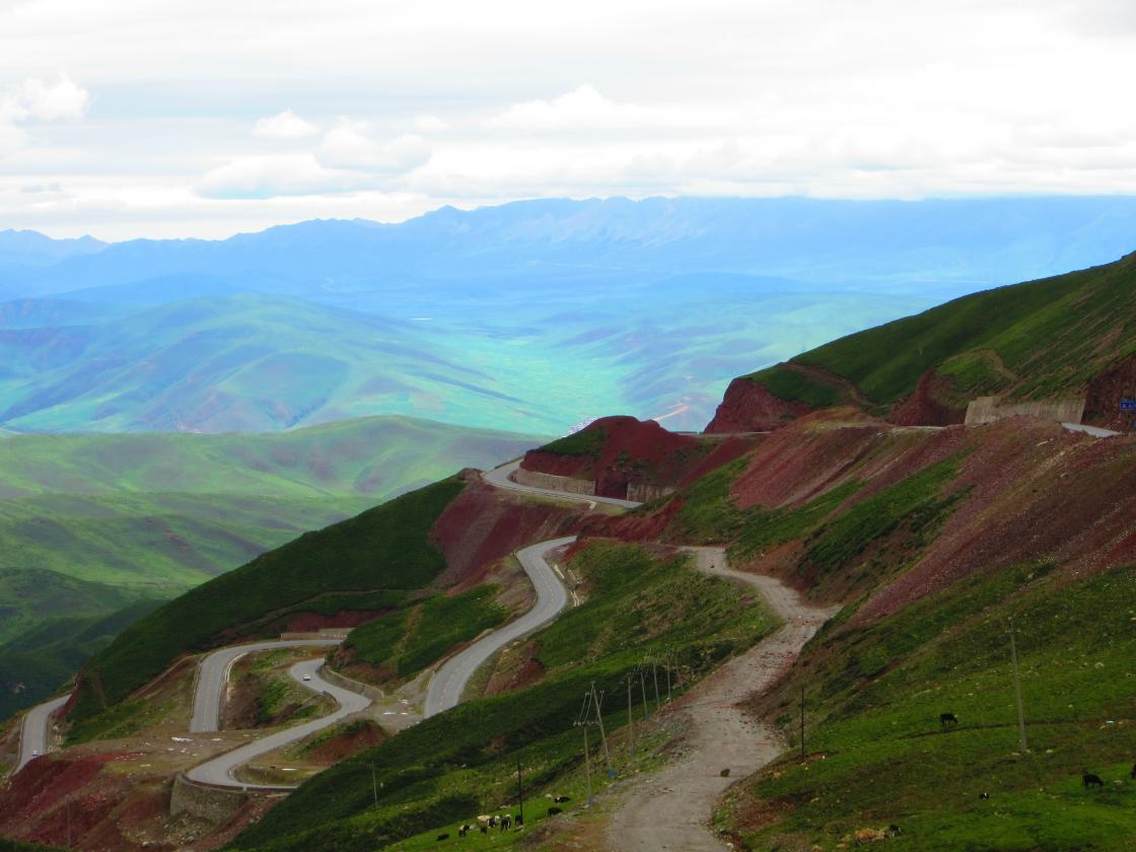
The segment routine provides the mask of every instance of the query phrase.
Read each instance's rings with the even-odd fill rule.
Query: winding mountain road
[[[372,703],[370,698],[334,685],[323,679],[318,672],[324,661],[319,658],[297,662],[289,670],[289,675],[303,686],[315,692],[326,693],[339,703],[339,707],[335,712],[311,721],[270,734],[211,759],[189,770],[186,774],[190,781],[216,786],[261,790],[280,790],[293,788],[280,785],[258,785],[238,781],[233,774],[238,767],[261,755],[302,739],[332,725],[353,714],[364,710]]]
[[[533,607],[524,615],[477,641],[445,662],[432,678],[428,687],[424,710],[426,717],[436,715],[457,705],[468,682],[476,670],[494,654],[511,642],[553,621],[567,605],[568,595],[562,579],[546,560],[551,551],[574,542],[576,537],[570,536],[542,542],[517,551],[517,557],[536,590],[537,599]]]
[[[231,667],[240,658],[250,653],[300,647],[327,647],[340,644],[343,639],[311,639],[307,640],[271,640],[226,647],[212,652],[199,661],[193,701],[193,709],[189,729],[191,733],[214,732],[220,730],[220,712]]]
[[[19,758],[14,771],[17,772],[33,759],[49,751],[49,735],[52,714],[66,704],[70,696],[63,695],[37,705],[28,710],[21,723],[20,746]]]

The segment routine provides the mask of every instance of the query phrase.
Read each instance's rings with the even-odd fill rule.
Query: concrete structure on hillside
[[[964,423],[969,426],[981,425],[1016,416],[1026,416],[1063,423],[1081,424],[1085,408],[1085,398],[1081,397],[1056,400],[1013,402],[1003,403],[999,397],[988,396],[973,399],[968,406]]]

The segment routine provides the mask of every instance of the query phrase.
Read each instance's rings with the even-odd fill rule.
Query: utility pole
[[[590,807],[593,801],[590,761],[590,751],[588,733],[588,726],[584,724],[584,747],[587,782],[587,803]]]
[[[672,683],[671,678],[672,656],[672,652],[668,650],[665,660],[667,688],[667,700],[669,704],[672,697]]]
[[[630,754],[633,759],[635,753],[634,725],[632,701],[632,678],[630,673],[628,673],[627,680],[628,721],[629,731]]]
[[[611,767],[610,755],[606,738],[606,734],[602,717],[602,696],[596,692],[594,681],[591,687],[596,720],[600,730],[606,765],[609,777],[614,777],[614,773]]]
[[[652,662],[652,667],[656,705],[656,712],[658,712],[660,705],[660,697],[657,670],[657,662],[653,657]]]
[[[641,692],[644,714],[644,721],[649,720],[650,716],[647,702],[645,686],[645,676],[644,667],[641,665],[639,669]]]
[[[591,805],[593,800],[591,776],[590,755],[590,749],[588,733],[588,728],[590,724],[591,704],[593,694],[591,690],[585,692],[582,706],[574,725],[583,728],[584,734],[584,753],[587,783],[587,806]]]
[[[520,757],[518,755],[517,762],[517,778],[519,810],[518,808],[517,824],[523,825],[524,821],[523,806],[524,808],[522,769]]]
[[[1027,739],[1022,696],[1013,622],[1012,616],[1008,623],[1010,640],[1013,676],[1019,728],[1019,742],[1021,753],[1029,752]]]
[[[372,782],[374,806],[377,807],[378,805],[377,781],[376,776],[375,764],[372,762],[370,765]]]
[[[801,691],[800,706],[800,758],[803,763],[806,759],[805,726],[805,689],[802,685]]]

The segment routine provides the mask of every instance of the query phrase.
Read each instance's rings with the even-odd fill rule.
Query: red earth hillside
[[[855,619],[878,619],[968,577],[1004,566],[1046,560],[1071,576],[1136,563],[1136,437],[1094,438],[1043,420],[1017,417],[978,427],[901,427],[845,409],[810,414],[772,433],[748,453],[728,488],[732,504],[760,524],[761,513],[794,512],[843,485],[852,489],[832,512],[794,538],[736,557],[735,567],[782,576],[813,599],[831,603],[867,596]],[[943,507],[934,524],[920,527],[918,515],[900,517],[856,550],[821,570],[810,554],[829,529],[854,538],[854,528],[834,526],[859,505],[891,493],[942,462],[955,468],[930,496]],[[730,539],[707,542],[684,539],[679,519],[692,494],[682,489],[668,501],[649,510],[614,518],[593,518],[584,534],[636,540],[661,540],[679,544],[730,543]]]
[[[746,377],[740,377],[732,380],[713,418],[704,431],[708,434],[738,433],[773,430],[811,411],[806,403],[780,399],[758,382]]]
[[[597,420],[579,432],[526,454],[521,466],[524,470],[594,481],[597,495],[621,498],[627,497],[629,485],[639,485],[665,487],[677,485],[714,447],[697,437],[670,432],[653,420],[641,421],[629,416],[613,416]]]

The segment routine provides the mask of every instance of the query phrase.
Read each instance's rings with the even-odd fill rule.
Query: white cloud
[[[431,157],[431,145],[418,135],[403,135],[386,142],[377,141],[367,134],[366,127],[362,124],[343,119],[332,129],[325,134],[316,155],[322,164],[333,167],[364,170],[371,173],[390,176],[403,174],[425,164]]]
[[[318,126],[302,118],[291,110],[287,109],[281,112],[269,117],[259,119],[255,124],[253,132],[255,136],[274,139],[297,139],[313,136],[319,133]]]
[[[90,101],[89,93],[62,73],[54,82],[32,77],[11,88],[0,97],[0,120],[6,119],[12,122],[51,122],[77,120],[85,115]]]
[[[403,218],[428,206],[547,195],[764,194],[875,197],[1042,192],[1136,193],[1136,115],[1125,108],[1136,67],[1136,21],[1132,0],[878,0],[851,8],[846,0],[621,0],[581,0],[557,6],[502,0],[407,5],[396,0],[343,0],[318,7],[302,0],[119,0],[111,5],[68,0],[0,1],[0,179],[84,188],[87,206],[32,207],[33,193],[13,193],[1,211],[6,222],[49,224],[52,215],[76,229],[79,212],[111,211],[120,236],[131,224],[147,233],[158,216],[146,193],[129,191],[135,180],[154,181],[168,223],[184,208],[187,232],[217,233],[218,223],[270,224],[281,216],[368,215]],[[98,121],[68,125],[90,107],[86,90],[55,73],[57,57],[66,57],[68,73],[99,95]]]
[[[488,128],[527,132],[594,130],[624,130],[640,128],[685,125],[697,119],[697,110],[665,109],[616,102],[606,97],[591,85],[582,85],[570,91],[548,100],[532,100],[516,104],[485,121]]]
[[[310,154],[241,157],[210,171],[196,184],[196,192],[203,197],[218,199],[266,199],[278,196],[301,195],[318,195],[353,191],[373,187],[374,181],[366,176],[346,171],[326,168]]]
[[[416,132],[426,134],[444,132],[450,128],[450,124],[436,115],[424,114],[413,117],[412,126]]]

